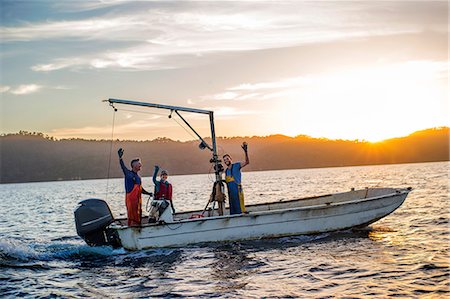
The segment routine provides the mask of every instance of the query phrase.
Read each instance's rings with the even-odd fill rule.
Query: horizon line
[[[450,129],[450,127],[446,126],[438,126],[434,127],[426,128],[414,131],[406,135],[389,138],[377,141],[368,141],[370,140],[355,138],[357,139],[346,139],[340,138],[334,139],[326,137],[313,137],[309,135],[303,134],[299,134],[294,136],[290,136],[282,134],[278,134],[245,136],[217,136],[216,139],[227,139],[250,138],[260,138],[281,137],[291,139],[295,139],[303,137],[309,139],[323,140],[336,141],[346,141],[366,143],[379,143],[394,139],[403,138],[410,136],[416,133],[433,130],[434,131],[441,130]],[[57,138],[46,133],[38,132],[32,132],[24,130],[19,130],[18,132],[10,133],[1,133],[0,137],[17,136],[17,135],[24,136],[36,136],[55,141],[74,140],[97,141],[105,141],[128,142],[150,142],[166,140],[167,141],[180,142],[184,143],[191,142],[196,142],[199,140],[195,139],[182,141],[173,139],[166,137],[157,137],[153,139],[138,140],[134,139],[96,139],[79,137],[61,138]],[[206,137],[203,139],[211,139],[211,137]]]

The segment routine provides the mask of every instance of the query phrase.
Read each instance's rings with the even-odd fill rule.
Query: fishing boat
[[[196,134],[200,141],[200,149],[208,149],[213,153],[210,162],[214,164],[215,180],[212,193],[204,209],[173,214],[169,206],[170,202],[163,199],[152,201],[151,217],[143,217],[141,226],[128,226],[126,218],[114,218],[107,203],[101,199],[87,199],[80,202],[74,213],[77,232],[90,246],[110,245],[131,250],[164,247],[177,247],[196,243],[247,240],[322,233],[366,226],[388,215],[400,207],[412,188],[369,188],[289,200],[281,199],[275,202],[247,205],[245,213],[230,215],[229,210],[224,203],[223,167],[217,153],[213,111],[117,99],[108,99],[109,104],[116,110],[115,104],[131,105],[170,110],[171,116],[173,112]],[[212,145],[208,144],[183,117],[180,112],[200,113],[209,115]]]

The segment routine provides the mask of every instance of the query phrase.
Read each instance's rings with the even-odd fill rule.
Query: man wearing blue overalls
[[[233,163],[230,155],[226,153],[223,157],[223,160],[227,167],[225,171],[225,180],[227,184],[229,200],[230,211],[230,215],[237,214],[245,213],[244,195],[241,184],[241,168],[242,168],[249,164],[249,159],[247,149],[247,144],[245,141],[242,146],[245,154],[245,161],[241,162]]]

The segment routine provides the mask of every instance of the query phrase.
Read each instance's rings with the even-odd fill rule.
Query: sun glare
[[[293,136],[300,133],[310,135],[314,137],[323,137],[335,139],[362,139],[373,142],[380,141],[389,138],[403,136],[419,129],[447,124],[448,104],[446,100],[448,91],[444,81],[448,68],[447,64],[428,62],[411,62],[402,64],[359,70],[348,71],[312,77],[302,81],[301,85],[297,86],[283,110],[285,116],[283,133]]]

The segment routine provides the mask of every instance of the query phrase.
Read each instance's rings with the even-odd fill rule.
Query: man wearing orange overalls
[[[122,170],[125,176],[126,203],[128,218],[128,226],[141,226],[142,206],[142,199],[141,197],[142,193],[149,195],[151,194],[142,188],[142,183],[141,178],[138,173],[141,169],[142,165],[139,158],[133,159],[131,162],[131,170],[127,169],[124,163],[122,158],[124,151],[121,147],[118,151],[119,159]]]

